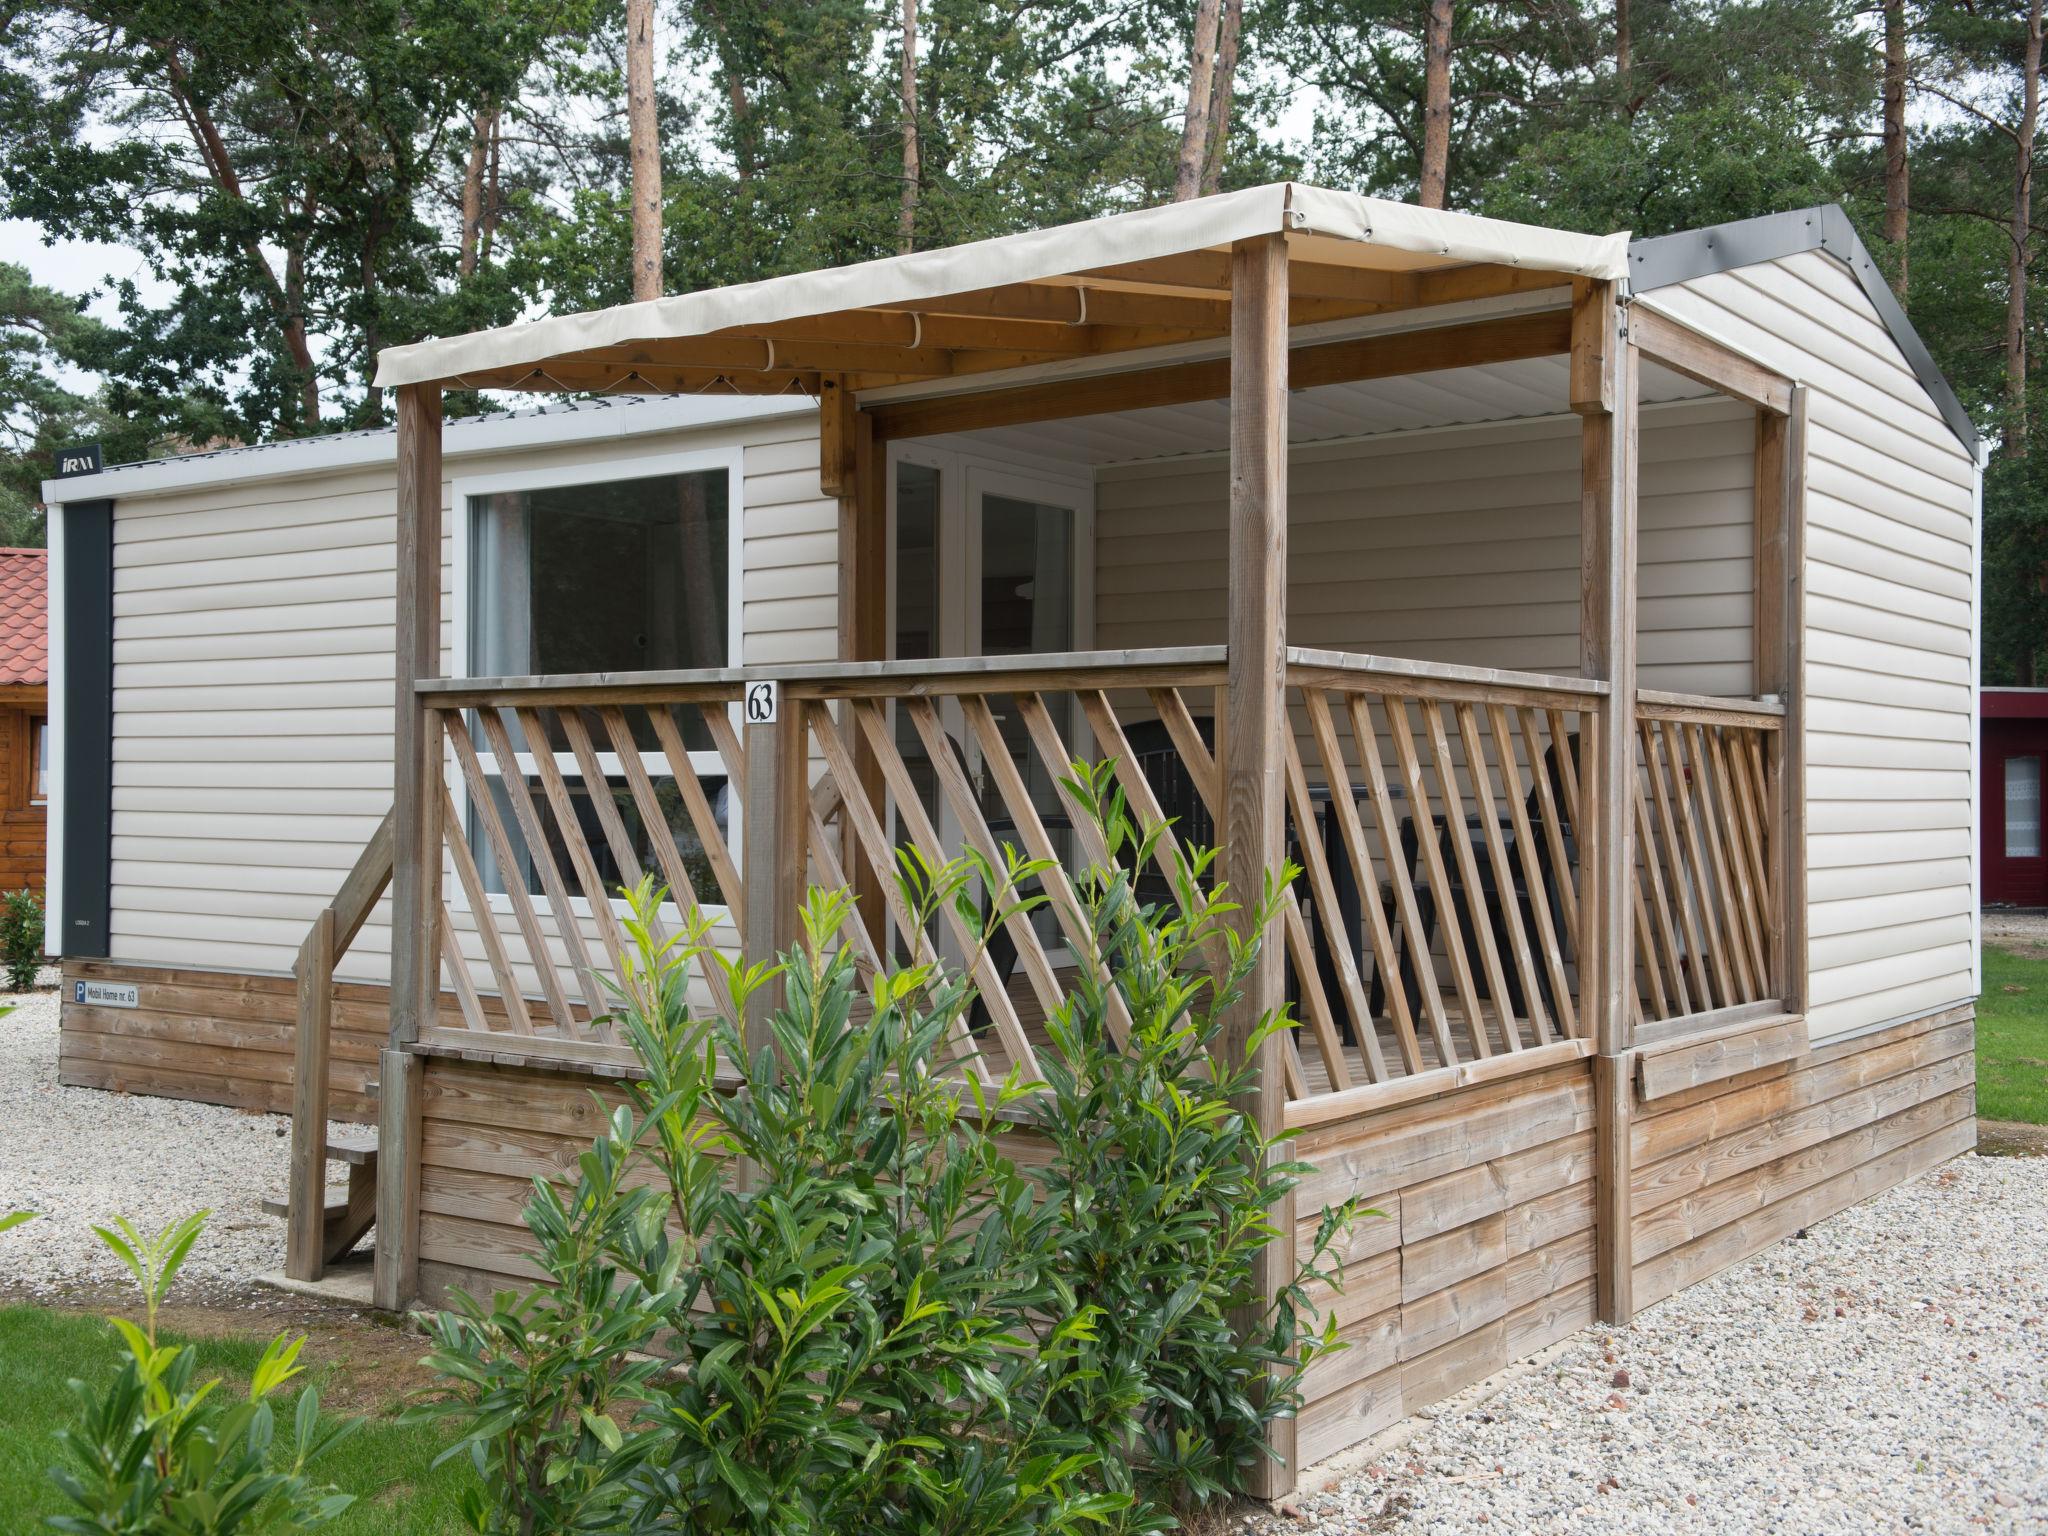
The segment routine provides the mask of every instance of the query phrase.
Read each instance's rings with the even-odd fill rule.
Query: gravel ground
[[[1261,1517],[1250,1524],[1265,1533],[1466,1533],[1480,1528],[1547,1533],[1771,1532],[1804,1533],[2048,1531],[2048,1160],[1971,1157],[1916,1179],[1649,1309],[1629,1327],[1580,1334],[1537,1365],[1438,1405],[1412,1436],[1324,1493],[1299,1499],[1299,1517]]]
[[[260,1211],[260,1200],[283,1192],[288,1177],[289,1118],[157,1098],[60,1087],[57,1082],[58,994],[41,991],[0,998],[15,1010],[0,1019],[0,1210],[33,1209],[40,1218],[0,1236],[0,1293],[48,1299],[126,1281],[125,1271],[91,1231],[119,1213],[150,1233],[198,1209],[213,1213],[180,1278],[185,1296],[241,1289],[259,1273],[282,1268],[285,1223]]]
[[[1408,1439],[1287,1512],[1248,1522],[1270,1536],[1507,1531],[1596,1533],[2048,1531],[2048,1159],[1961,1158],[1650,1309],[1627,1328],[1582,1333],[1544,1358],[1420,1415]],[[186,1269],[188,1293],[230,1295],[282,1262],[283,1224],[257,1205],[286,1182],[288,1119],[165,1100],[57,1087],[57,995],[40,991],[0,1020],[0,1209],[33,1208],[45,1216],[0,1238],[0,1294],[52,1297],[99,1289],[124,1277],[89,1229],[117,1210],[151,1229],[201,1207],[216,1213]]]
[[[1981,915],[1982,932],[1984,939],[2033,944],[2048,943],[2048,912],[2032,909],[2012,909],[1986,908]]]

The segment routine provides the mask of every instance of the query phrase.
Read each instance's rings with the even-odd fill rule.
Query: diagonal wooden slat
[[[514,711],[530,749],[535,771],[591,914],[593,922],[615,978],[622,982],[628,973],[625,936],[611,905],[611,896],[586,842],[563,776],[555,761],[551,742],[537,710],[524,708]],[[603,1037],[615,1041],[617,1032],[608,1023],[609,1004],[594,1022]],[[600,775],[592,799],[608,803],[609,789]]]
[[[1283,937],[1293,965],[1307,1020],[1324,1060],[1332,1088],[1349,1085],[1350,1075],[1336,1031],[1334,1016],[1316,963],[1314,946],[1294,890],[1285,892],[1282,911]],[[1162,688],[1149,691],[1151,698],[1214,825],[1222,826],[1221,772],[1177,690]],[[1369,1042],[1373,1059],[1378,1057],[1378,1041],[1362,988],[1347,1003],[1356,1033],[1362,1042]],[[1297,812],[1297,827],[1304,825]]]
[[[1667,887],[1665,849],[1659,844],[1649,810],[1649,798],[1640,772],[1632,790],[1643,881],[1648,886],[1655,917],[1659,949],[1646,952],[1645,959],[1654,969],[1661,966],[1670,983],[1669,994],[1675,996],[1679,1016],[1693,1012]],[[1668,1016],[1670,996],[1660,996],[1657,1005],[1659,1017]],[[1644,772],[1654,770],[1646,749]]]
[[[1727,894],[1737,910],[1751,1000],[1761,1000],[1767,989],[1768,973],[1755,889],[1740,828],[1737,792],[1729,775],[1719,727],[1693,727],[1699,757],[1711,766],[1715,827],[1731,877]]]
[[[720,827],[677,726],[667,708],[657,705],[649,708],[650,719],[682,801],[707,858],[724,905],[736,920],[744,906],[743,887],[729,851],[724,830]],[[607,717],[607,728],[616,744],[620,739]],[[727,779],[729,787],[745,781]]]
[[[1706,947],[1704,964],[1710,967],[1716,981],[1721,1006],[1731,1006],[1744,1000],[1728,960],[1727,947],[1723,945],[1718,916],[1719,900],[1701,840],[1696,810],[1696,783],[1687,762],[1680,729],[1668,721],[1658,721],[1658,727],[1670,771],[1674,810],[1687,852],[1692,896]]]
[[[1726,728],[1713,736],[1717,774],[1730,800],[1728,820],[1749,917],[1748,929],[1752,944],[1752,958],[1761,993],[1768,993],[1772,939],[1768,886],[1758,828],[1758,811],[1751,799],[1746,744],[1757,733],[1742,728]]]
[[[1722,804],[1702,727],[1681,725],[1677,728],[1686,745],[1701,839],[1707,849],[1719,903],[1719,921],[1739,990],[1738,1001],[1754,1001],[1762,994],[1752,970],[1743,925],[1743,903],[1729,866],[1722,817]]]
[[[900,703],[925,746],[937,782],[970,844],[989,862],[991,870],[999,874],[1006,868],[1004,853],[987,823],[978,800],[929,699],[911,698]],[[1010,912],[1004,923],[1045,1017],[1052,1015],[1062,1000],[1062,992],[1028,913]]]
[[[1500,819],[1495,807],[1492,778],[1474,704],[1460,702],[1454,707],[1481,832],[1495,880],[1496,903],[1508,935],[1510,950],[1521,985],[1528,1018],[1537,1043],[1548,1044],[1555,1038],[1542,998],[1537,971],[1523,919],[1513,870],[1501,832]],[[1519,1037],[1510,1011],[1502,1010],[1511,1037]],[[1505,776],[1514,773],[1512,756],[1503,761],[1500,772]],[[1531,907],[1538,903],[1532,894]]]
[[[510,1033],[531,1036],[534,1029],[526,1001],[498,930],[496,915],[470,849],[461,819],[444,782],[439,786],[443,801],[443,838],[476,925],[489,967],[504,1005]],[[537,971],[552,971],[545,950],[533,959]]]
[[[1100,689],[1076,693],[1099,749],[1105,753],[1140,825],[1162,827],[1154,858],[1180,900],[1178,873],[1184,854],[1134,756],[1106,695]],[[1193,757],[1183,759],[1199,796],[1203,795],[1214,825],[1221,826],[1220,777],[1206,750],[1198,750]],[[1282,1057],[1288,1097],[1303,1097],[1308,1090],[1291,1030],[1282,1032]],[[1049,727],[1052,721],[1041,700],[1038,712]],[[1214,801],[1204,795],[1203,786],[1207,783],[1220,798]]]
[[[1758,883],[1767,930],[1769,973],[1774,980],[1782,979],[1787,919],[1783,895],[1777,884],[1777,858],[1773,843],[1773,831],[1777,823],[1766,756],[1783,750],[1783,737],[1781,732],[1743,732],[1739,740],[1745,759],[1745,777],[1756,818],[1754,832],[1760,866]]]
[[[697,707],[723,763],[729,783],[739,785],[746,783],[746,752],[737,731],[733,728],[728,711],[730,706],[723,703],[705,703]]]
[[[1323,922],[1328,948],[1335,965],[1339,991],[1346,1004],[1370,1082],[1384,1082],[1388,1076],[1368,998],[1353,952],[1353,937],[1339,927],[1339,905],[1325,847],[1315,833],[1316,817],[1298,747],[1290,730],[1282,742],[1287,795],[1297,831],[1303,871],[1317,909],[1326,915]],[[1295,964],[1304,973],[1300,985],[1305,997],[1312,985],[1322,1006],[1312,1017],[1312,1028],[1329,1073],[1331,1092],[1350,1086],[1351,1078],[1339,1038],[1330,1022],[1313,945],[1304,945],[1310,952]]]
[[[1346,702],[1363,771],[1366,775],[1398,917],[1403,929],[1409,966],[1417,979],[1419,999],[1441,1067],[1455,1064],[1460,1060],[1449,1030],[1449,1023],[1414,887],[1413,875],[1402,855],[1399,821],[1394,809],[1376,730],[1371,719],[1371,698],[1363,693],[1346,694]],[[1389,991],[1403,986],[1398,964],[1387,974]],[[1418,845],[1423,839],[1421,825],[1417,826]]]
[[[1406,788],[1416,835],[1417,851],[1438,907],[1437,929],[1441,935],[1463,1016],[1466,1036],[1475,1060],[1491,1056],[1492,1049],[1457,916],[1457,898],[1440,847],[1429,797],[1413,736],[1405,698],[1388,695],[1381,702]]]
[[[982,752],[984,763],[996,782],[997,791],[1017,826],[1026,854],[1049,865],[1040,878],[1069,945],[1080,964],[1093,964],[1104,987],[1107,1028],[1119,1046],[1128,1041],[1131,1025],[1128,1006],[1109,969],[1096,954],[1095,938],[1085,919],[1076,892],[985,697],[973,696],[961,699],[963,715]]]
[[[1575,873],[1564,835],[1567,827],[1558,793],[1561,783],[1554,787],[1548,765],[1549,756],[1540,722],[1547,719],[1537,711],[1527,707],[1517,710],[1521,741],[1530,769],[1553,876],[1558,882],[1561,911],[1565,933],[1559,938],[1568,953],[1575,953],[1579,928]],[[1548,748],[1561,754],[1560,738],[1551,738]]]
[[[1398,954],[1387,920],[1380,880],[1373,863],[1337,730],[1324,689],[1305,685],[1301,689],[1304,705],[1331,797],[1331,807],[1359,892],[1376,971],[1382,982],[1404,1071],[1410,1075],[1424,1069],[1413,1016],[1400,977]]]
[[[693,924],[705,919],[681,852],[669,830],[666,817],[641,758],[629,724],[618,706],[600,705],[597,712],[611,742],[670,895],[686,923]],[[707,942],[696,958],[699,969],[717,1010],[727,1019],[735,1016],[733,997],[716,949]],[[678,781],[696,787],[695,773],[685,756]],[[575,731],[583,731],[578,719]],[[571,734],[572,748],[578,736]],[[714,844],[717,830],[713,822]]]
[[[481,1034],[491,1033],[465,956],[456,940],[451,914],[443,901],[438,907],[437,919],[441,954],[466,1027]]]
[[[519,770],[515,748],[496,709],[480,709],[479,719],[498,766],[506,795],[549,904],[559,940],[567,954],[593,1021],[610,1011],[606,990],[593,962],[571,898],[552,853],[539,812],[532,799],[524,774]],[[488,794],[480,773],[471,786],[472,794]]]
[[[1539,866],[1540,855],[1519,781],[1515,743],[1506,709],[1499,703],[1487,705],[1487,718],[1504,781],[1504,792],[1518,849],[1524,850],[1525,879],[1529,881],[1538,947],[1550,982],[1558,1029],[1567,1038],[1576,1036],[1576,1018],[1562,945],[1556,931]]]
[[[1678,826],[1673,787],[1680,782],[1661,730],[1654,721],[1639,722],[1644,759],[1667,868],[1674,886],[1673,901],[1687,956],[1693,961],[1687,993],[1691,1011],[1706,1011],[1715,1006],[1710,964],[1696,908],[1696,887]]]
[[[880,707],[871,700],[855,700],[852,705],[853,715],[896,801],[897,815],[912,841],[934,865],[946,862],[945,844],[930,821]],[[1027,1079],[1036,1080],[1040,1077],[1035,1051],[1021,1025],[1003,977],[996,970],[984,936],[977,936],[950,903],[943,905],[943,917],[967,959],[969,969],[983,993],[982,999],[1012,1065],[1022,1070]]]
[[[892,846],[874,809],[860,790],[852,755],[828,711],[815,708],[807,712],[813,737],[825,761],[827,770],[841,789],[842,802],[872,870],[876,871],[883,899],[918,964],[936,967],[940,961],[928,937],[918,925],[894,876]],[[968,1009],[962,1008],[948,1031],[948,1047],[962,1066],[984,1084],[993,1080],[987,1062],[968,1028]]]
[[[1484,896],[1484,887],[1474,852],[1457,769],[1451,755],[1440,703],[1432,697],[1420,701],[1453,854],[1466,894],[1466,903],[1480,951],[1481,965],[1504,1049],[1519,1050],[1523,1044],[1509,1005],[1510,991]]]
[[[473,807],[500,870],[504,872],[507,898],[530,960],[537,975],[550,1018],[562,1035],[574,1035],[577,1027],[525,881],[520,876],[520,865],[461,715],[445,717],[448,735]],[[451,827],[459,827],[460,822],[451,817]]]

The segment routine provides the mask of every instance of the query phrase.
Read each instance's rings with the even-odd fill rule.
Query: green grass
[[[77,1404],[66,1383],[75,1377],[97,1385],[111,1378],[119,1364],[118,1342],[104,1322],[93,1315],[20,1306],[0,1308],[0,1532],[29,1533],[41,1527],[45,1517],[66,1507],[46,1472],[66,1458],[53,1432],[76,1418]],[[471,1473],[465,1460],[431,1468],[444,1440],[431,1426],[400,1427],[390,1416],[372,1415],[368,1423],[310,1470],[359,1499],[329,1530],[337,1536],[437,1536],[458,1529],[455,1498]],[[243,1388],[268,1339],[251,1335],[233,1338],[175,1339],[196,1349],[202,1379],[216,1374]],[[279,1422],[290,1425],[289,1395],[280,1393]]]
[[[1984,954],[1984,989],[1977,1016],[1978,1115],[1987,1119],[2048,1125],[2048,959],[2018,954],[1987,943]]]

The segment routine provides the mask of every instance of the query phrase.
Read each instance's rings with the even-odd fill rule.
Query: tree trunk
[[[488,167],[484,189],[479,247],[479,262],[487,265],[491,258],[495,234],[502,212],[502,202],[500,190],[500,171],[502,140],[496,129],[501,118],[494,110],[489,145]]]
[[[484,214],[485,182],[491,161],[497,113],[486,107],[475,112],[472,121],[472,143],[466,166],[462,192],[461,227],[458,270],[460,275],[466,277],[474,273],[478,264]]]
[[[2007,417],[2004,445],[2006,452],[2023,456],[2027,449],[2027,347],[2026,332],[2031,210],[2031,173],[2038,120],[2043,39],[2043,0],[2030,0],[2023,60],[2022,114],[2017,135],[2014,206],[2011,239],[2005,344]]]
[[[1453,0],[1430,0],[1424,39],[1424,115],[1418,201],[1422,207],[1440,209],[1446,206],[1451,107],[1450,71],[1453,13]]]
[[[653,49],[654,15],[653,0],[627,0],[627,85],[630,150],[632,222],[632,296],[637,302],[662,296],[662,184],[655,103]]]
[[[1618,112],[1625,121],[1633,117],[1632,66],[1632,29],[1631,0],[1615,0],[1615,43],[1616,95]]]
[[[1893,246],[1897,262],[1892,288],[1903,303],[1908,294],[1908,220],[1909,170],[1906,113],[1907,55],[1907,29],[1904,0],[1884,0],[1883,144],[1885,165],[1882,237]]]
[[[1204,171],[1201,186],[1203,196],[1219,192],[1225,162],[1234,90],[1234,80],[1239,58],[1243,0],[1224,0],[1208,118]]]
[[[1203,175],[1215,70],[1215,55],[1219,22],[1219,0],[1198,0],[1192,37],[1186,111],[1173,191],[1173,201],[1189,200],[1199,194]]]
[[[288,333],[296,327],[297,343],[295,357],[302,351],[305,356],[300,381],[300,431],[310,433],[318,430],[320,415],[319,379],[311,364],[310,350],[306,343],[303,320],[306,310],[304,283],[304,242],[310,232],[317,206],[313,194],[309,191],[302,197],[301,208],[304,230],[287,250],[285,276],[285,299],[288,316]]]
[[[915,229],[919,198],[920,154],[918,121],[917,40],[917,0],[902,0],[901,18],[900,106],[902,153],[902,175],[898,227],[898,252],[906,255],[915,249]]]
[[[730,110],[732,115],[735,165],[738,179],[743,182],[751,180],[757,170],[750,102],[732,32],[722,11],[712,0],[702,0],[699,9],[703,23],[711,32],[721,71],[725,77]]]
[[[281,282],[259,240],[251,233],[241,238],[243,254],[263,287],[277,321],[283,346],[301,380],[301,407],[308,412],[307,423],[309,430],[318,420],[318,379],[305,322],[303,295],[295,302],[290,286],[291,273]],[[177,53],[167,48],[161,51],[169,92],[187,126],[208,176],[216,189],[240,205],[247,201],[225,140],[204,101],[192,90],[188,72]]]

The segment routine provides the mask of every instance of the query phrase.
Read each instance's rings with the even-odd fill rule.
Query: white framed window
[[[2009,858],[2036,858],[2042,855],[2042,758],[2037,755],[2008,757],[2004,762],[2004,828],[2005,856]]]
[[[453,675],[469,677],[527,677],[715,668],[739,664],[742,467],[739,449],[636,458],[604,472],[588,466],[457,480],[454,492]],[[661,875],[651,839],[665,835],[676,843],[699,900],[710,908],[718,896],[706,853],[674,783],[672,769],[642,711],[629,709],[640,765],[652,783],[667,827],[646,827],[611,740],[586,716],[609,797],[645,871]],[[546,744],[532,743],[508,720],[515,761],[503,763],[481,732],[474,739],[503,826],[516,825],[504,789],[507,772],[523,778],[537,807],[546,805],[535,752],[543,748],[562,777],[586,844],[608,889],[625,883],[558,718]],[[693,767],[731,848],[740,835],[738,795],[694,705],[672,712]],[[521,869],[500,869],[457,772],[451,773],[471,843],[495,909],[509,912],[508,881],[516,879],[537,896],[542,884],[521,838]],[[571,892],[578,884],[552,817],[544,812],[551,856]]]

